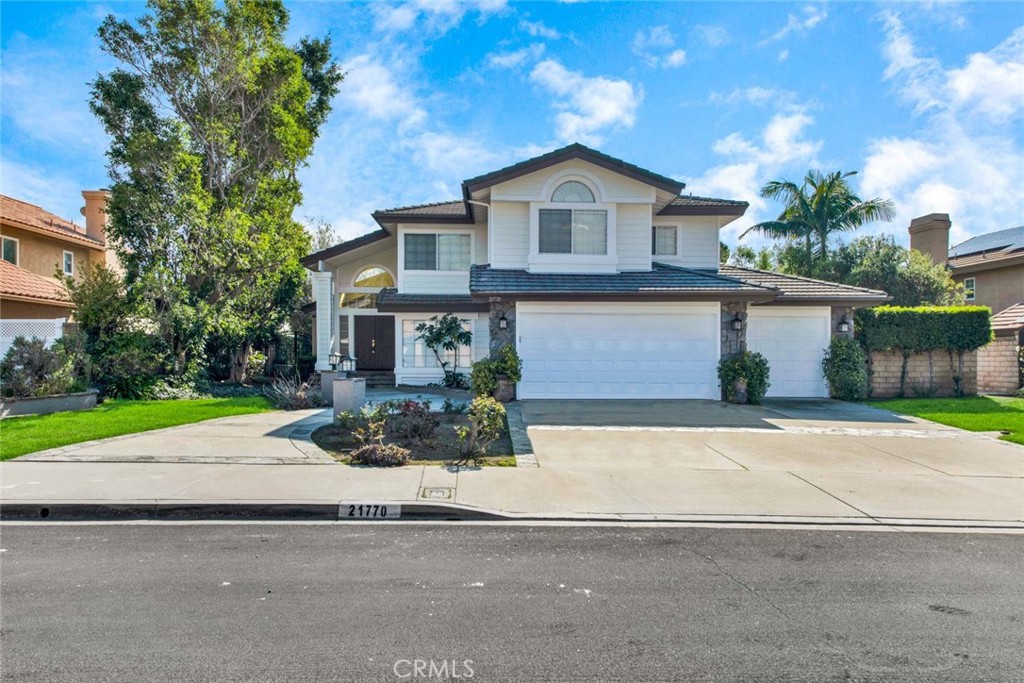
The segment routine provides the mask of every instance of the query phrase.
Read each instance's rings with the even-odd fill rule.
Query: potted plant
[[[515,384],[522,379],[522,362],[514,348],[511,344],[507,344],[497,351],[492,358],[484,359],[473,364],[471,378],[473,392],[479,395],[489,395],[503,403],[508,402],[515,399]]]

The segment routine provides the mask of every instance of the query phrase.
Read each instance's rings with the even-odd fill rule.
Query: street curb
[[[438,503],[395,501],[375,501],[371,504],[393,504],[401,506],[401,517],[388,522],[445,521],[465,521],[582,524],[682,524],[698,526],[739,527],[750,525],[764,525],[782,528],[808,526],[871,530],[890,529],[1008,531],[1024,532],[1024,522],[1010,521],[852,517],[809,517],[765,515],[627,514],[597,514],[575,513],[536,514],[495,511],[451,503]],[[356,522],[379,521],[346,517],[343,511],[354,501],[182,501],[160,500],[92,501],[13,501],[0,503],[0,522],[44,522],[165,521],[169,522],[232,521],[267,521]]]
[[[157,500],[133,501],[56,501],[13,501],[0,504],[0,521],[124,521],[139,520],[162,521],[228,521],[232,520],[289,521],[350,521],[342,512],[352,501],[322,502],[282,501],[179,501]],[[401,506],[401,519],[416,521],[461,521],[508,520],[514,517],[495,512],[453,504],[397,501],[386,501]]]

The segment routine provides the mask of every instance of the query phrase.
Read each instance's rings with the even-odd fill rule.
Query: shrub
[[[822,366],[832,397],[846,401],[861,401],[867,396],[869,385],[865,354],[861,346],[856,340],[846,337],[835,337],[831,342],[822,362]]]
[[[459,441],[460,454],[463,460],[475,459],[485,454],[488,447],[501,436],[505,428],[505,409],[501,403],[490,397],[479,396],[471,402],[468,414],[470,424],[466,426],[457,426],[455,430]]]
[[[252,351],[249,355],[246,362],[245,377],[250,379],[263,376],[265,373],[267,361],[267,356],[259,351]]]
[[[770,385],[769,376],[769,365],[767,359],[760,353],[745,351],[735,356],[722,359],[718,365],[718,375],[725,400],[732,402],[743,402],[751,404],[758,404],[762,402]],[[736,384],[739,379],[746,382],[746,396],[738,395]]]
[[[442,411],[449,423],[454,422],[457,416],[465,413],[467,409],[466,404],[459,402],[455,402],[450,398],[445,398],[442,407]]]
[[[410,400],[401,403],[398,408],[398,413],[388,421],[390,433],[408,443],[420,443],[429,440],[433,435],[440,423],[430,411],[430,401],[421,402]]]
[[[84,384],[76,379],[74,359],[57,343],[48,349],[43,340],[37,338],[27,339],[23,337],[16,337],[0,365],[0,381],[4,397],[34,397],[66,393],[84,390]]]
[[[353,451],[349,457],[349,463],[356,465],[362,465],[382,467],[394,467],[406,465],[410,458],[410,450],[394,444],[368,443]]]
[[[266,387],[265,394],[275,407],[285,410],[295,410],[319,407],[323,405],[320,383],[318,378],[314,378],[309,381],[302,381],[298,376],[286,376],[276,378]]]
[[[473,391],[476,395],[491,395],[497,388],[497,379],[503,376],[514,384],[522,380],[522,361],[512,344],[506,344],[499,349],[493,359],[483,359],[473,364],[471,374],[471,383]]]
[[[165,367],[165,355],[159,340],[143,332],[123,332],[102,340],[97,346],[93,356],[98,372],[97,380],[103,393],[109,397],[133,400],[151,398],[154,389]]]

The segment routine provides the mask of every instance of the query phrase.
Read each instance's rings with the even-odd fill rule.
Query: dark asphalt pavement
[[[550,527],[443,525],[82,525],[5,525],[0,528],[0,639],[3,681],[446,681],[430,674],[447,673],[447,680],[498,681],[981,681],[1001,683],[1024,680],[1024,535],[856,532],[839,530]]]

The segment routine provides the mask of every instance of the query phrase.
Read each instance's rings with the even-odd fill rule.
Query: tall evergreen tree
[[[97,31],[102,49],[118,60],[119,66],[92,83],[91,107],[110,137],[108,157],[111,186],[109,235],[123,264],[130,294],[146,303],[173,354],[177,373],[196,368],[209,341],[228,346],[233,357],[231,379],[240,380],[253,345],[270,341],[287,318],[302,289],[304,274],[298,260],[309,248],[309,235],[291,216],[302,195],[296,173],[308,158],[344,75],[330,57],[330,39],[303,38],[296,47],[284,44],[289,15],[280,0],[150,0],[149,12],[134,24],[108,16]]]

